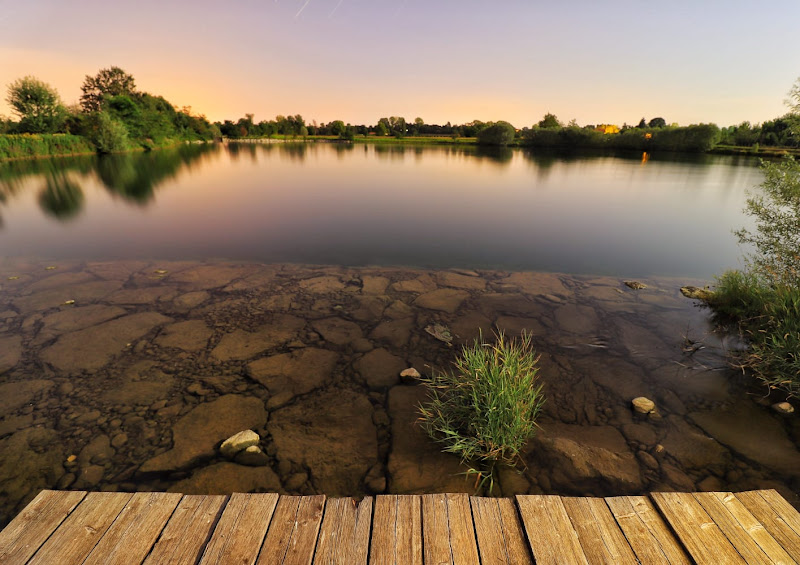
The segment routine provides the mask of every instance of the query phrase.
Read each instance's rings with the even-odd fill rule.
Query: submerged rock
[[[268,456],[262,451],[258,445],[251,445],[236,454],[235,458],[235,462],[241,465],[257,467],[260,466],[266,466],[269,462]]]
[[[221,462],[197,470],[188,478],[174,484],[168,488],[168,492],[176,492],[186,494],[223,494],[255,492],[284,492],[277,474],[270,468],[265,466],[249,467],[229,462]]]
[[[701,300],[707,302],[713,298],[714,294],[713,292],[708,290],[693,286],[685,286],[680,288],[680,292],[686,297],[692,299],[696,299]]]
[[[783,415],[789,415],[795,412],[794,407],[790,403],[786,402],[781,402],[772,405],[771,408],[776,412]]]
[[[188,468],[205,458],[212,458],[215,454],[214,445],[241,430],[264,426],[267,416],[263,401],[257,398],[231,394],[222,397],[212,402],[199,405],[178,421],[173,428],[173,448],[146,461],[138,470],[143,473],[174,471]]]
[[[648,288],[647,287],[647,285],[638,281],[634,281],[630,280],[632,281],[624,281],[624,284],[628,287],[634,290],[639,290]]]

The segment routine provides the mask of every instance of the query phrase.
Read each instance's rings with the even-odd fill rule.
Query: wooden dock
[[[42,491],[0,534],[0,564],[180,564],[189,563],[242,564],[395,564],[399,565],[448,564],[654,564],[659,563],[744,564],[800,563],[800,514],[773,489],[738,493],[654,493],[649,496],[597,498],[521,495],[514,499],[470,497],[464,494],[390,495],[363,498],[360,503],[348,498],[328,499],[324,496],[284,496],[276,494],[234,494],[230,496],[194,496],[166,493],[91,493],[72,491]]]

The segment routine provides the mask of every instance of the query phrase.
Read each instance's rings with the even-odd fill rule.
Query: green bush
[[[96,147],[99,153],[113,153],[127,150],[129,147],[128,132],[124,123],[114,118],[106,112],[100,112],[96,114],[94,127],[92,133],[92,140]]]
[[[482,145],[505,146],[514,141],[516,132],[514,127],[510,123],[503,121],[499,121],[480,131],[477,135],[477,143]]]
[[[715,292],[708,302],[720,318],[737,323],[750,342],[750,349],[738,357],[742,366],[748,368],[772,389],[777,389],[794,396],[800,393],[800,282],[800,166],[790,157],[779,163],[763,163],[765,179],[761,185],[762,192],[748,199],[746,213],[756,219],[755,232],[743,229],[736,232],[741,243],[751,245],[754,251],[747,256],[747,268],[746,272],[730,271],[720,276]]]
[[[49,156],[68,155],[86,153],[93,153],[94,149],[86,139],[79,136],[67,134],[16,134],[14,135],[0,135],[0,159],[12,159],[42,156]]]
[[[488,482],[490,492],[493,484],[493,470],[497,462],[512,464],[519,458],[519,452],[536,431],[536,421],[545,400],[539,380],[538,357],[531,346],[531,336],[524,333],[520,340],[508,339],[500,332],[494,344],[483,342],[482,336],[471,346],[464,346],[451,371],[435,372],[421,381],[429,388],[430,400],[419,407],[422,423],[429,435],[443,446],[443,451],[459,455],[462,461],[471,465],[470,473],[476,473],[481,484]]]

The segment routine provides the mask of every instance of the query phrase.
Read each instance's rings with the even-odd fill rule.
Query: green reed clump
[[[752,273],[729,271],[719,278],[717,287],[710,304],[717,314],[724,319],[735,321],[750,341],[750,348],[736,356],[741,365],[749,369],[771,389],[780,390],[792,396],[800,396],[800,287],[783,284],[770,284],[767,280]]]
[[[429,377],[423,377],[423,383],[429,388],[430,400],[419,406],[422,424],[432,438],[443,445],[443,451],[456,454],[471,467],[469,472],[477,475],[477,484],[493,487],[493,470],[497,463],[513,464],[518,460],[521,449],[534,434],[537,427],[536,421],[545,400],[539,378],[538,357],[531,345],[531,335],[524,333],[519,340],[507,339],[502,332],[495,335],[495,343],[483,343],[482,335],[470,346],[464,346],[451,371],[435,372]]]

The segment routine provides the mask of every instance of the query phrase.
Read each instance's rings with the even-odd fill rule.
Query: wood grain
[[[800,563],[800,514],[774,490],[762,490],[738,493],[734,495],[756,519],[764,526],[767,531],[783,548],[794,560]]]
[[[247,494],[233,493],[229,500],[206,548],[201,559],[201,564],[215,564],[224,565],[231,563],[252,565],[256,561],[280,496],[274,493],[262,494]]]
[[[564,563],[588,565],[587,558],[581,547],[577,534],[559,496],[518,495],[516,499],[534,557],[538,565],[552,564],[559,565]]]
[[[79,491],[71,491],[61,492],[49,490],[42,490],[0,533],[0,564],[23,563],[32,556],[85,497],[87,492]]]
[[[479,552],[482,564],[506,564],[533,565],[533,561],[523,533],[516,509],[511,500],[503,498],[471,497],[470,500]]]
[[[55,563],[64,564],[82,563],[95,547],[133,495],[129,493],[89,493],[78,506],[33,556],[29,563],[48,565]]]
[[[691,560],[682,546],[658,512],[647,498],[642,496],[624,496],[605,498],[606,502],[616,521],[638,559],[641,563],[652,564],[689,565]]]
[[[372,519],[372,497],[366,497],[359,503],[350,498],[329,499],[325,505],[324,516],[320,530],[316,551],[314,557],[314,564],[327,565],[341,564],[366,565],[368,556],[370,528]]]
[[[604,500],[600,498],[584,498],[562,497],[562,501],[579,538],[580,543],[587,558],[590,563],[613,565],[631,564],[636,565],[638,560]]]
[[[182,498],[153,549],[145,561],[145,565],[174,565],[188,563],[197,563],[200,559],[228,500],[227,496],[186,495]]]
[[[376,497],[371,539],[370,558],[370,563],[392,565],[408,564],[413,565],[423,565],[421,502],[420,495],[382,495]]]
[[[323,495],[315,496],[281,496],[277,506],[261,552],[256,563],[266,565],[289,564],[311,564],[316,543],[316,539],[321,521],[325,499]]]
[[[663,493],[652,493],[651,497],[692,557],[697,563],[713,563],[742,564],[746,563],[725,535],[691,493]]]

